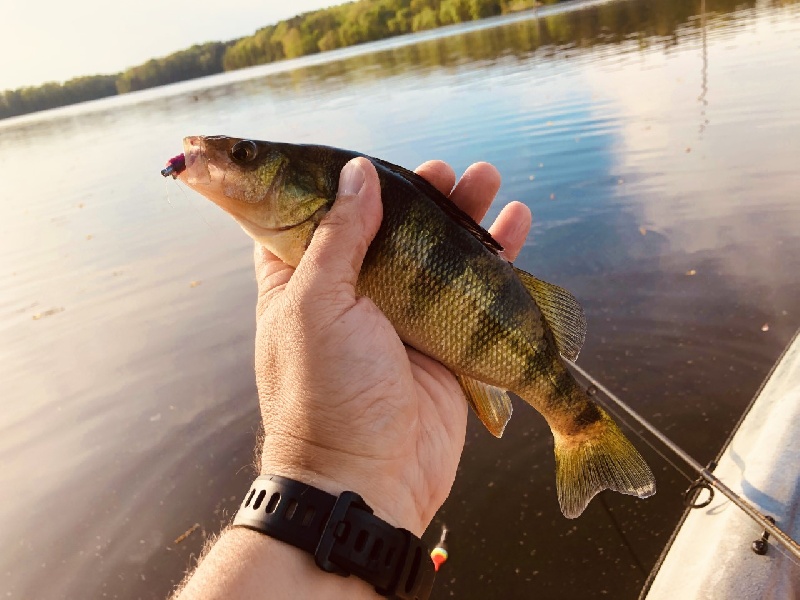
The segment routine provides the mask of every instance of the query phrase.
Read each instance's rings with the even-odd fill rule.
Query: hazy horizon
[[[122,9],[97,0],[81,0],[68,4],[50,0],[35,3],[14,3],[3,6],[0,16],[4,31],[0,38],[0,91],[38,85],[52,81],[62,82],[78,76],[116,73],[158,57],[164,56],[199,43],[228,40],[250,35],[258,29],[304,12],[344,3],[350,0],[295,0],[291,4],[256,0],[241,0],[233,5],[225,5],[210,0],[176,1],[171,4],[152,0],[141,0]]]

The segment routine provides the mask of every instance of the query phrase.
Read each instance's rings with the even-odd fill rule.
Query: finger
[[[256,277],[260,289],[264,288],[268,289],[275,286],[271,280],[274,275],[287,269],[294,270],[290,266],[285,263],[264,246],[256,242],[254,245],[254,262]]]
[[[288,282],[295,269],[286,264],[267,249],[256,242],[254,246],[254,258],[255,272],[258,289],[258,297],[256,314],[259,318],[266,309],[270,301]]]
[[[378,175],[372,163],[367,158],[359,157],[347,163],[341,172],[337,197],[330,211],[319,224],[307,249],[296,269],[292,284],[297,280],[297,286],[313,286],[317,292],[332,296],[343,294],[345,301],[354,302],[356,281],[366,252],[380,225],[382,214],[382,208]]]
[[[469,167],[456,185],[450,196],[451,200],[463,211],[473,218],[477,222],[481,222],[500,187],[501,181],[500,175],[496,168],[488,163],[480,162],[474,164]]]
[[[514,201],[505,206],[489,229],[490,234],[503,246],[505,258],[510,261],[515,260],[523,246],[532,224],[532,217],[530,209],[522,203]]]
[[[455,185],[456,179],[455,173],[451,167],[445,162],[438,160],[432,160],[424,163],[415,170],[416,173],[424,178],[445,196],[449,196]]]

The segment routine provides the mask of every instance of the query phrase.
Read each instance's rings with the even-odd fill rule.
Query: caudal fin
[[[592,498],[598,493],[606,489],[643,498],[655,495],[655,479],[648,465],[607,413],[601,409],[602,418],[586,430],[574,435],[562,435],[554,431],[557,487],[558,498],[562,512],[568,518],[576,518],[582,513]]]

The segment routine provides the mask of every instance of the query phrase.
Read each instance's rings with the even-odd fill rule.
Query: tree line
[[[532,8],[542,3],[535,0],[359,0],[349,3],[309,12],[260,29],[253,35],[228,42],[211,42],[193,46],[161,58],[157,58],[115,74],[76,77],[63,83],[52,82],[0,92],[0,119],[154,87],[223,72],[326,51],[448,25]],[[549,4],[559,0],[543,0]]]

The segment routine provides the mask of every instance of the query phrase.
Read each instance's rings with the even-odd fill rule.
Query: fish
[[[518,268],[503,258],[502,247],[489,233],[422,177],[400,166],[353,151],[318,145],[303,145],[219,136],[188,136],[183,141],[185,157],[169,161],[170,173],[229,213],[253,239],[289,265],[297,267],[317,227],[336,199],[340,171],[349,160],[362,155],[374,164],[381,184],[383,220],[364,260],[356,286],[356,294],[370,298],[391,322],[403,342],[442,363],[455,375],[470,406],[490,433],[500,438],[512,414],[511,391],[543,415],[553,434],[557,496],[562,513],[569,518],[578,518],[595,495],[606,489],[643,498],[655,494],[655,479],[646,462],[609,415],[574,378],[565,361],[576,361],[587,332],[583,310],[573,295]]]

